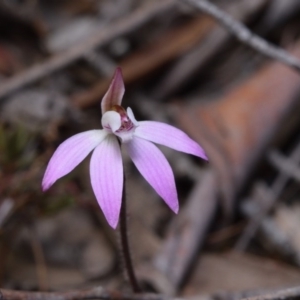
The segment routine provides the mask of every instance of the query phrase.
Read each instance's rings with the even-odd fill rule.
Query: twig
[[[113,73],[117,66],[115,62],[103,52],[94,50],[92,50],[84,55],[84,57],[87,63],[89,63],[91,67],[93,67],[96,71],[102,75],[105,75],[106,77],[110,77]]]
[[[294,288],[290,288],[283,290],[278,291],[273,293],[257,296],[245,298],[241,299],[243,300],[282,300],[286,299],[299,298],[300,296],[300,287],[292,287]]]
[[[278,168],[280,172],[279,174],[270,188],[269,191],[265,191],[264,195],[268,198],[268,202],[266,206],[260,210],[260,213],[255,215],[249,223],[245,229],[242,235],[235,245],[235,250],[242,251],[246,249],[249,243],[259,228],[262,222],[266,215],[272,208],[275,204],[282,191],[286,185],[291,175],[284,170],[285,169]],[[292,161],[294,165],[298,165],[300,161],[300,142],[292,152],[290,156],[290,160]],[[271,159],[271,155],[269,155],[269,159]]]
[[[298,162],[296,162],[292,159],[287,157],[285,157],[276,150],[275,150],[271,152],[270,151],[269,158],[270,162],[279,170],[283,173],[284,173],[290,177],[294,178],[295,180],[300,181],[300,169],[298,165]]]
[[[100,287],[90,289],[82,290],[76,290],[65,292],[36,292],[18,291],[12,290],[0,289],[0,300],[89,300],[93,299],[112,300],[117,300],[115,299],[124,300],[170,300],[173,298],[157,294],[135,294],[123,293],[115,291],[110,291]]]
[[[168,62],[184,53],[196,45],[209,31],[214,26],[214,22],[208,17],[206,18],[197,18],[178,28],[169,30],[151,43],[127,56],[119,62],[119,66],[122,68],[124,79],[126,84],[133,82],[156,70]],[[71,102],[76,106],[82,108],[92,105],[98,102],[100,98],[104,95],[110,80],[110,76],[106,76],[109,78],[99,80],[94,86],[81,93],[77,93],[71,98]]]
[[[230,33],[219,26],[215,26],[205,38],[189,51],[180,57],[172,66],[169,72],[165,77],[158,85],[153,94],[154,99],[165,99],[172,94],[181,89],[183,85],[188,83],[199,70],[205,65],[214,59],[223,49],[231,36]],[[257,14],[265,4],[267,0],[254,0],[250,1],[246,0],[230,2],[226,7],[226,11],[239,21],[243,22],[250,18],[249,17]]]
[[[213,170],[207,169],[200,181],[198,182],[193,191],[187,200],[186,205],[182,208],[179,216],[175,218],[168,231],[166,241],[165,241],[161,252],[156,255],[154,262],[156,268],[161,272],[166,275],[170,282],[172,283],[174,290],[177,290],[183,282],[194,263],[195,256],[199,254],[199,250],[205,239],[207,231],[215,213],[217,206],[217,182],[216,175]]]
[[[160,294],[152,294],[148,293],[140,294],[136,294],[122,293],[117,291],[107,290],[101,287],[94,288],[83,290],[76,290],[64,292],[33,292],[9,290],[5,289],[0,289],[0,300],[93,300],[99,299],[106,300],[172,300],[195,299],[199,299],[203,298],[203,295],[199,295],[189,298],[180,298],[168,296]],[[222,300],[238,299],[245,300],[282,300],[295,298],[300,296],[300,287],[292,287],[294,288],[283,289],[275,291],[257,290],[233,292],[219,292],[209,295],[205,295],[205,298],[213,300],[217,299]]]
[[[14,201],[10,198],[7,198],[0,202],[0,228],[1,228],[7,218],[11,213],[13,209],[14,205]]]
[[[238,40],[251,47],[257,51],[269,57],[280,61],[289,66],[290,66],[300,72],[300,60],[286,51],[269,43],[264,39],[256,35],[252,32],[243,24],[233,19],[230,15],[223,11],[213,4],[206,0],[180,0],[187,3],[207,14],[211,16],[224,26],[227,30],[235,36]]]
[[[84,56],[85,54],[119,36],[125,34],[134,28],[140,26],[148,21],[153,17],[160,13],[165,13],[176,4],[173,0],[164,0],[151,5],[147,5],[142,7],[123,19],[113,25],[110,25],[106,28],[101,30],[87,40],[82,42],[78,45],[70,48],[65,51],[64,52],[50,58],[45,62],[32,67],[1,83],[0,92],[0,99],[12,92],[34,82],[67,66],[76,60]]]

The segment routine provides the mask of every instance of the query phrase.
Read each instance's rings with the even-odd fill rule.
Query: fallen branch
[[[0,300],[89,300],[93,299],[112,300],[168,300],[173,299],[168,296],[157,294],[135,294],[123,293],[115,291],[110,291],[100,287],[90,289],[82,290],[78,290],[63,292],[36,292],[18,291],[12,290],[0,289]]]
[[[133,82],[158,68],[192,48],[204,38],[214,26],[214,22],[209,17],[203,18],[197,18],[178,28],[169,30],[163,35],[145,47],[134,52],[118,63],[122,70],[124,78],[126,84]],[[85,91],[75,94],[70,101],[78,107],[83,108],[97,103],[106,91],[110,81],[110,76],[107,76],[107,78],[98,80],[94,85]]]
[[[292,287],[294,288],[290,288],[263,295],[256,296],[252,297],[243,298],[242,300],[283,300],[288,299],[299,298],[300,296],[300,287]]]
[[[300,180],[299,170],[297,170],[297,167],[300,162],[300,142],[293,151],[288,159],[284,159],[276,152],[271,152],[268,156],[270,162],[279,170],[279,174],[269,189],[269,191],[264,188],[264,192],[260,187],[261,192],[261,196],[265,198],[263,202],[268,204],[261,208],[259,213],[252,216],[249,223],[246,227],[243,233],[235,245],[235,249],[238,251],[244,251],[248,246],[248,245],[257,232],[266,216],[274,206],[278,200],[284,188],[290,179],[294,175],[295,167],[298,174],[298,180]]]
[[[216,25],[208,36],[189,51],[176,60],[168,73],[155,89],[152,97],[158,100],[163,100],[168,98],[172,94],[178,91],[186,84],[194,78],[195,74],[216,57],[224,48],[231,37],[231,33]],[[265,5],[268,0],[242,0],[230,2],[224,8],[227,12],[240,22],[244,22],[250,18],[251,18],[259,13]],[[210,16],[206,17],[212,19]]]
[[[78,45],[70,48],[65,51],[50,58],[45,62],[32,67],[22,72],[11,78],[1,82],[0,91],[0,99],[12,92],[17,90],[59,70],[69,65],[73,62],[82,57],[87,53],[98,47],[103,45],[111,40],[140,26],[148,21],[159,13],[167,13],[176,3],[172,0],[164,0],[150,5],[142,6],[142,7],[118,22],[114,23],[114,25],[110,25],[106,28],[101,30],[87,40],[82,42]]]
[[[116,291],[107,290],[102,287],[93,288],[84,290],[76,290],[64,292],[37,292],[19,291],[3,289],[0,289],[0,300],[95,300],[99,299],[104,300],[167,300],[200,299],[204,295],[200,295],[184,298],[173,297],[160,294],[149,294],[151,293],[139,294],[123,293]],[[300,294],[300,287],[294,287],[290,288],[273,291],[259,290],[232,292],[219,292],[209,295],[204,296],[209,300],[213,300],[217,299],[222,300],[232,300],[236,299],[247,300],[281,300],[299,298]]]
[[[286,51],[279,47],[277,47],[271,44],[264,39],[256,35],[247,28],[246,26],[232,18],[230,15],[223,11],[213,4],[206,0],[180,0],[187,3],[188,3],[199,10],[209,15],[215,19],[220,23],[231,33],[240,41],[249,46],[268,57],[278,60],[287,65],[295,69],[300,72],[300,60],[296,57],[290,54]]]

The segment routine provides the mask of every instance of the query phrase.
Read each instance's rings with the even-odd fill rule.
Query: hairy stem
[[[129,245],[128,236],[127,222],[126,203],[126,182],[125,173],[124,176],[124,181],[122,197],[122,203],[120,215],[120,227],[121,247],[121,251],[124,262],[125,267],[128,277],[131,286],[134,293],[138,293],[142,291],[141,290],[138,284],[135,274],[132,261]]]

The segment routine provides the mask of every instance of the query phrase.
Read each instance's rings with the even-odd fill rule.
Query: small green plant
[[[0,171],[11,172],[21,168],[25,168],[30,165],[34,158],[36,154],[36,148],[34,144],[34,136],[25,129],[19,126],[15,127],[11,127],[0,124]]]

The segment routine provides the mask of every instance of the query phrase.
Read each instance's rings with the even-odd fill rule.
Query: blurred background
[[[118,251],[119,234],[108,227],[93,194],[89,177],[89,158],[45,193],[41,192],[41,181],[48,161],[59,144],[72,135],[87,130],[101,128],[100,103],[116,67],[122,66],[126,89],[123,105],[132,107],[138,120],[154,120],[169,123],[185,131],[205,149],[210,163],[194,157],[161,147],[173,168],[181,207],[178,216],[174,215],[138,172],[124,153],[124,161],[127,177],[127,190],[131,246],[138,277],[145,291],[185,296],[200,295],[213,300],[215,296],[232,299],[237,295],[250,295],[263,291],[277,289],[300,284],[300,264],[300,78],[299,73],[281,63],[270,60],[239,42],[215,21],[182,1],[162,0],[0,0],[0,287],[27,290],[61,290],[99,286],[120,290],[128,288],[123,278],[122,261]],[[262,37],[300,57],[300,0],[216,0],[211,1]]]

